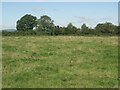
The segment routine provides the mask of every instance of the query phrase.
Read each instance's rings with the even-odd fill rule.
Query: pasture
[[[72,36],[17,36],[7,36],[2,38],[2,68],[3,72],[2,81],[2,87],[5,88],[19,88],[17,87],[26,88],[28,87],[33,88],[111,88],[117,85],[118,83],[118,38],[116,37],[98,37]]]

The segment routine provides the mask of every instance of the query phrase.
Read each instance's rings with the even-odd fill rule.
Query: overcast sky
[[[10,29],[14,28],[15,30],[16,25],[16,21],[22,17],[22,16],[26,14],[30,14],[36,16],[38,17],[36,18],[41,18],[39,17],[43,15],[47,15],[49,16],[53,19],[55,24],[58,25],[65,26],[70,22],[72,22],[75,26],[79,27],[84,23],[85,23],[90,27],[95,27],[97,23],[108,22],[112,22],[112,23],[117,25],[118,21],[118,3],[116,2],[83,2],[85,3],[81,2],[72,3],[68,2],[35,2],[2,2],[2,20],[3,20],[2,24],[0,22],[0,24],[3,28],[4,29]],[[8,0],[3,0],[6,1]]]

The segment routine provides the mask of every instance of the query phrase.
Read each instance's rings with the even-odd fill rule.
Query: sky
[[[67,26],[67,24],[71,22],[74,26],[79,27],[84,23],[86,23],[86,25],[90,27],[94,27],[99,23],[110,22],[116,25],[118,24],[118,3],[116,2],[2,2],[2,14],[1,13],[0,16],[2,15],[2,24],[0,21],[0,26],[2,26],[2,29],[15,29],[16,27],[16,23],[20,18],[26,14],[30,14],[37,17],[39,19],[42,15],[46,15],[50,16],[52,20],[54,20],[55,25],[66,26]]]

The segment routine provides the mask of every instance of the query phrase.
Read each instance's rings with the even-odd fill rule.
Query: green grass
[[[14,87],[18,88],[19,87],[25,88],[29,87],[34,88],[67,88],[65,87],[74,88],[111,88],[117,85],[118,83],[118,38],[116,37],[95,37],[73,36],[23,36],[15,37],[10,36],[12,37],[3,37],[2,40],[2,63],[3,73],[2,84],[3,88],[7,88]]]

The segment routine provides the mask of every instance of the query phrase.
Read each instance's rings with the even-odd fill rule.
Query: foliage
[[[66,28],[65,33],[66,34],[68,35],[75,34],[77,30],[78,29],[74,26],[73,25],[72,23],[69,23]]]
[[[89,28],[85,25],[87,24],[83,24],[81,27],[81,33],[84,34],[89,34]]]
[[[29,14],[28,14],[24,15],[24,16],[20,18],[21,19],[17,21],[17,23],[16,27],[18,31],[27,31],[33,29],[36,25],[37,24],[36,21],[37,18],[36,17]]]
[[[44,15],[42,16],[41,17],[41,18],[37,20],[37,26],[36,27],[37,31],[42,31],[40,30],[44,31],[49,34],[53,35],[54,33],[53,29],[54,31],[54,24],[53,23],[54,21],[50,19],[52,18],[48,17],[50,16]]]
[[[82,25],[81,28],[78,28],[76,27],[71,23],[68,24],[67,27],[62,27],[58,25],[57,26],[55,25],[53,20],[49,16],[45,15],[41,16],[40,19],[38,19],[34,16],[28,14],[24,15],[21,19],[17,21],[17,27],[16,25],[17,31],[13,32],[8,32],[4,31],[2,32],[3,34],[2,33],[3,36],[18,35],[98,35],[96,36],[105,35],[118,35],[120,33],[120,29],[119,26],[113,25],[113,24],[109,22],[103,23],[98,23],[95,28],[90,28],[85,24]]]
[[[105,34],[117,34],[117,27],[111,23],[107,22],[106,23],[98,24],[95,28],[95,30],[98,32],[96,33]]]

